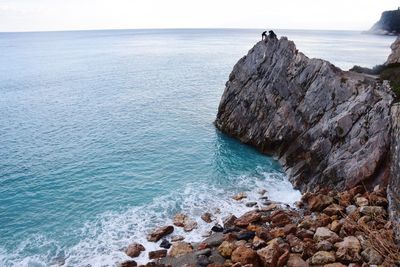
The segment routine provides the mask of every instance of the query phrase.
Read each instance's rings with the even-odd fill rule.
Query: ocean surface
[[[239,214],[248,208],[230,199],[234,193],[246,191],[250,200],[258,200],[257,188],[266,188],[269,198],[291,204],[301,195],[292,189],[277,161],[218,132],[213,124],[224,85],[233,66],[260,38],[261,30],[114,30],[109,31],[54,32],[42,33],[0,33],[0,266],[112,266],[128,257],[120,250],[133,241],[143,242],[150,249],[159,246],[145,242],[146,233],[154,226],[168,223],[175,212],[184,212],[199,221],[199,228],[188,235],[188,241],[198,239],[209,227],[198,218],[205,211],[211,211],[220,220],[229,213]],[[371,67],[386,60],[395,37],[364,35],[358,32],[328,31],[276,30],[278,36],[285,35],[296,42],[299,49],[309,56],[327,59],[339,67],[347,69],[356,64]]]

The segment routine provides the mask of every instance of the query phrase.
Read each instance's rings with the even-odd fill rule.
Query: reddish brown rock
[[[212,214],[207,212],[205,213],[204,213],[201,215],[201,219],[205,222],[207,223],[211,223],[212,221]]]
[[[352,202],[353,195],[348,192],[349,191],[345,191],[343,192],[342,192],[338,194],[339,200],[339,205],[343,206],[347,206],[351,205],[351,200]]]
[[[267,245],[265,241],[257,236],[256,235],[253,239],[252,243],[254,248],[257,249],[259,249],[265,247]]]
[[[309,267],[309,264],[304,261],[299,254],[290,254],[289,258],[287,262],[287,267]]]
[[[360,252],[361,250],[361,245],[359,241],[356,237],[352,236],[348,236],[350,237],[345,237],[343,241],[341,242],[336,243],[335,246],[337,248],[336,255],[336,259],[337,257],[340,261],[349,262],[347,263],[354,262],[360,262],[361,260]]]
[[[242,192],[241,192],[237,194],[236,193],[233,197],[232,195],[232,199],[233,199],[237,201],[239,201],[245,198],[247,198],[247,197],[246,193]]]
[[[336,220],[335,220],[331,223],[330,230],[336,233],[338,233],[339,232],[342,225],[342,223],[340,221]]]
[[[132,243],[134,244],[130,244],[126,250],[126,254],[130,257],[138,257],[142,251],[146,251],[145,250],[144,246],[138,243]]]
[[[386,197],[383,197],[373,193],[369,195],[369,200],[371,204],[372,205],[376,206],[380,206],[387,207],[388,205],[388,201]]]
[[[283,228],[275,228],[271,230],[270,233],[270,234],[272,238],[282,237],[286,236],[286,235]]]
[[[137,263],[135,261],[131,260],[130,261],[126,261],[119,264],[118,267],[136,267],[137,265]]]
[[[288,250],[286,250],[279,258],[277,262],[277,267],[284,267],[286,264],[289,258],[290,254]]]
[[[286,238],[286,239],[289,243],[291,248],[291,252],[296,253],[302,253],[304,250],[304,242],[295,236],[291,234],[289,234]]]
[[[328,206],[334,202],[332,201],[334,201],[332,197],[322,194],[318,194],[313,196],[308,199],[308,206],[311,211],[321,211]]]
[[[332,263],[334,263],[336,259],[335,260],[335,255],[331,252],[321,251],[319,251],[313,255],[310,260],[310,263],[316,265],[322,265]]]
[[[180,242],[173,243],[172,247],[171,247],[169,252],[168,255],[172,257],[178,257],[184,255],[193,251],[193,249],[192,245],[186,242],[184,242],[180,241]]]
[[[249,225],[251,223],[256,222],[261,219],[261,214],[256,211],[251,211],[247,212],[243,215],[237,219],[236,219],[234,223],[238,226],[245,227]]]
[[[162,250],[151,251],[148,253],[149,259],[157,259],[166,257],[167,253],[167,250],[166,249],[162,249]]]
[[[280,257],[284,252],[279,246],[277,242],[272,241],[268,246],[257,251],[257,253],[263,264],[263,266],[269,267],[273,267],[277,266],[278,261]]]
[[[341,264],[343,263],[334,262],[336,263],[325,264],[324,267],[346,267],[348,266]]]
[[[337,234],[334,232],[325,227],[318,227],[314,235],[314,240],[316,240],[318,242],[324,240],[336,240],[339,238]]]
[[[162,238],[163,237],[173,232],[174,231],[174,227],[172,226],[165,226],[156,229],[147,236],[147,240],[151,242],[156,242]]]
[[[184,226],[185,222],[187,219],[187,215],[181,213],[177,213],[179,214],[176,214],[173,220],[173,223],[175,226],[182,227]]]
[[[329,216],[338,215],[344,214],[345,209],[341,206],[336,204],[331,204],[326,208],[322,211]]]
[[[247,264],[251,264],[255,267],[259,267],[260,266],[259,257],[258,257],[256,252],[253,250],[244,246],[239,246],[232,252],[231,259],[233,263],[240,263],[243,265]]]
[[[283,230],[285,234],[286,235],[291,234],[295,234],[297,230],[297,226],[294,224],[288,224],[284,226]]]
[[[270,218],[273,225],[273,226],[282,227],[286,225],[291,223],[291,218],[287,212],[283,210],[279,210],[271,214]]]

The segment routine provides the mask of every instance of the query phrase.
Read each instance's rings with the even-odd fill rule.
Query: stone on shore
[[[126,254],[130,257],[137,257],[142,253],[140,252],[145,251],[145,247],[142,245],[138,243],[132,243],[134,244],[130,244],[126,250]]]
[[[172,233],[174,231],[174,227],[172,226],[166,226],[158,228],[153,231],[147,236],[147,240],[151,242],[156,242],[165,236]]]
[[[149,257],[149,259],[156,259],[163,258],[167,256],[167,250],[165,249],[161,249],[163,250],[150,251],[148,255]]]
[[[168,254],[169,256],[174,257],[178,257],[184,255],[193,251],[193,249],[192,245],[186,242],[184,242],[180,241],[180,242],[173,243]]]
[[[314,265],[322,265],[326,264],[333,263],[336,261],[335,255],[331,252],[321,251],[316,252],[311,258],[310,263]]]
[[[259,259],[256,252],[250,248],[248,248],[244,246],[239,246],[232,252],[231,259],[233,263],[239,263],[243,265],[250,264],[251,264],[255,267],[260,267]]]

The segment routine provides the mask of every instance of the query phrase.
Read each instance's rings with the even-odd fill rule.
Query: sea
[[[265,189],[270,199],[291,205],[300,198],[300,193],[293,189],[279,163],[274,159],[219,132],[213,124],[226,81],[234,65],[261,37],[262,30],[230,29],[183,29],[155,30],[111,30],[54,32],[0,33],[0,266],[27,266],[31,267],[54,266],[116,266],[119,262],[129,259],[122,250],[133,241],[144,244],[148,251],[158,248],[159,244],[146,242],[146,234],[156,226],[169,224],[174,214],[182,212],[198,222],[198,228],[185,235],[187,241],[199,241],[213,226],[200,220],[201,213],[211,212],[219,223],[230,214],[238,215],[249,209],[244,204],[249,201],[259,201],[259,189]],[[371,35],[347,31],[275,30],[279,38],[284,35],[295,42],[299,50],[310,57],[323,58],[344,69],[357,65],[371,67],[384,62],[390,52],[390,46],[395,37]],[[230,199],[237,192],[245,192],[249,198],[240,202]],[[136,261],[145,262],[147,253],[143,253]],[[176,229],[174,234],[183,234],[182,229]]]

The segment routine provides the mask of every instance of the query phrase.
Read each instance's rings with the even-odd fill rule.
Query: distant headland
[[[399,35],[400,33],[400,7],[396,10],[384,11],[381,16],[380,20],[374,24],[370,30],[369,29],[368,33],[378,34],[389,35]]]

